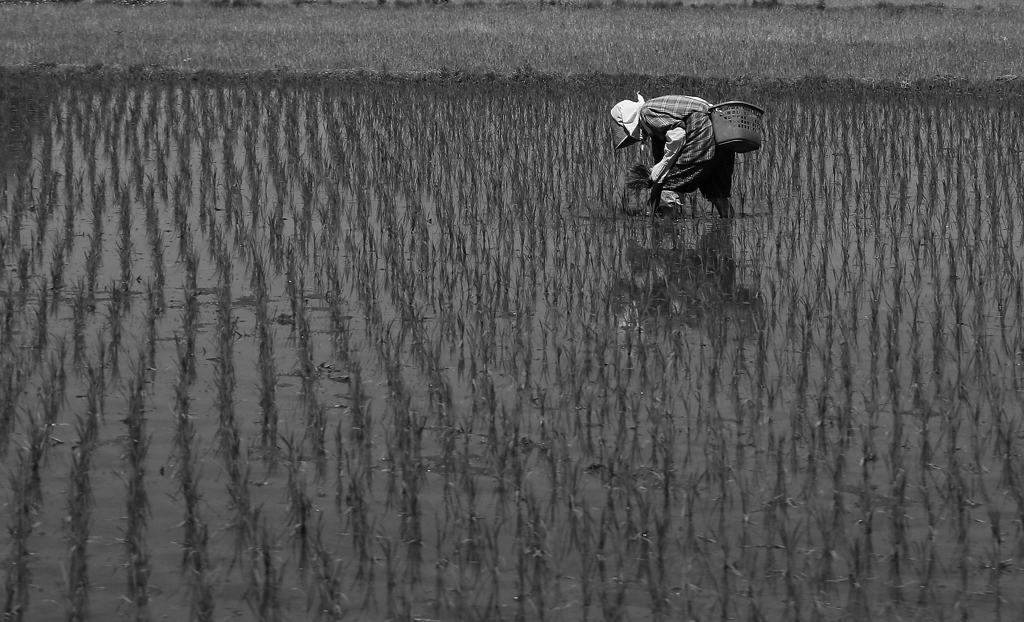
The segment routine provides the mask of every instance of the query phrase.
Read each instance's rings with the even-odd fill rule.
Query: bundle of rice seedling
[[[650,174],[650,170],[648,166],[641,162],[637,162],[628,169],[626,175],[626,187],[631,190],[639,192],[640,191],[649,189],[651,185]]]

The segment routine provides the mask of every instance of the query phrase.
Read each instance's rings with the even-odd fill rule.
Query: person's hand
[[[648,198],[648,210],[652,216],[656,214],[660,206],[661,199],[661,195],[663,184],[655,182],[653,182],[650,187],[650,194]]]

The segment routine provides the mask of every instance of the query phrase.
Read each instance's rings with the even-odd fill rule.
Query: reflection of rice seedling
[[[48,318],[50,313],[48,308],[49,296],[49,289],[44,279],[38,294],[38,306],[36,312],[36,336],[33,350],[37,357],[42,357],[47,347],[49,339]]]
[[[341,619],[346,615],[347,599],[342,590],[342,583],[344,567],[343,560],[339,559],[327,549],[324,541],[323,514],[318,514],[316,524],[312,532],[313,565],[316,573],[317,586],[316,590],[318,603],[317,608],[318,614],[337,620]]]
[[[282,570],[276,559],[277,543],[265,519],[259,522],[258,539],[253,542],[253,565],[251,569],[251,578],[250,591],[247,595],[247,600],[251,609],[256,613],[260,622],[275,622],[281,619],[280,589],[282,580]]]
[[[3,297],[4,301],[3,329],[2,333],[3,337],[3,344],[11,343],[11,341],[16,321],[15,316],[16,296],[13,295],[13,287],[7,287],[8,294]]]
[[[17,405],[21,394],[24,389],[22,376],[19,370],[21,362],[19,357],[11,356],[9,360],[5,360],[0,366],[0,459],[6,458],[10,441],[10,436],[17,422]]]
[[[28,475],[30,470],[28,458],[23,451],[17,452],[18,468],[10,470],[11,504],[12,512],[8,528],[11,545],[4,563],[5,575],[4,593],[5,591],[4,618],[12,620],[23,620],[28,607],[31,576],[28,563],[30,555],[27,545],[38,507],[31,499],[33,493]]]
[[[595,91],[575,94],[374,84],[362,90],[283,80],[272,86],[154,79],[141,85],[60,85],[50,137],[33,139],[17,175],[0,175],[5,272],[0,345],[0,457],[17,483],[8,496],[9,541],[4,564],[9,610],[26,619],[58,617],[50,595],[35,597],[37,567],[66,564],[66,617],[77,620],[110,608],[94,569],[129,558],[136,600],[154,596],[144,561],[182,554],[182,574],[159,601],[176,601],[200,621],[243,600],[263,619],[294,617],[304,603],[323,617],[544,618],[687,618],[936,617],[968,602],[977,616],[995,617],[1018,607],[1015,522],[1023,513],[1015,361],[1021,349],[1020,214],[1010,208],[1023,181],[1012,146],[1021,138],[1015,111],[1000,103],[938,104],[907,93],[899,108],[861,93],[846,101],[780,94],[770,146],[744,166],[734,192],[763,216],[716,229],[690,219],[649,225],[619,218],[622,163],[594,147]],[[122,483],[109,475],[105,407],[127,412]],[[148,515],[143,500],[157,500],[182,522],[177,542],[146,536],[164,517]],[[106,390],[128,335],[139,344],[120,390]],[[125,550],[95,545],[110,522],[125,525]],[[40,537],[62,513],[67,505],[63,546]],[[152,426],[146,404],[151,397],[157,414],[170,403],[175,425]],[[99,490],[125,495],[125,505],[88,504]],[[49,440],[75,421],[79,443]],[[228,489],[211,496],[202,484],[207,471]],[[160,455],[173,478],[145,465]],[[209,525],[227,526],[229,539],[216,538]],[[273,477],[275,454],[288,471]],[[56,500],[40,493],[67,484]],[[104,314],[92,309],[108,289]]]
[[[149,438],[146,433],[146,419],[144,413],[144,391],[147,373],[144,354],[140,360],[130,381],[127,416],[124,420],[128,430],[127,445],[125,449],[125,460],[128,466],[127,481],[127,498],[125,540],[127,560],[125,564],[128,576],[127,597],[136,619],[148,619],[149,601],[149,552],[146,540],[149,505],[145,484],[145,465],[149,444]]]
[[[219,272],[219,281],[217,305],[217,363],[215,374],[217,388],[216,403],[219,415],[217,432],[221,457],[228,475],[228,494],[235,513],[230,524],[235,533],[235,556],[239,556],[245,551],[252,552],[255,524],[249,488],[250,469],[247,457],[242,457],[240,427],[235,415],[234,401],[235,381],[234,343],[236,330],[231,311],[231,274],[229,261],[221,249]]]
[[[231,311],[231,275],[228,267],[222,267],[220,271],[217,304],[217,364],[216,368],[217,406],[219,414],[218,431],[221,452],[226,461],[233,463],[239,458],[240,447],[239,428],[235,417],[234,402],[235,377],[234,362],[234,343],[236,330]]]
[[[63,286],[63,282],[65,267],[65,258],[64,253],[67,245],[62,241],[58,241],[54,246],[50,263],[50,280],[52,287],[55,291],[60,290]]]
[[[18,268],[17,268],[19,284],[19,302],[21,306],[25,305],[28,299],[29,289],[29,268],[31,264],[31,255],[28,249],[20,249],[18,260]]]
[[[72,294],[72,338],[73,364],[77,367],[83,364],[86,345],[85,333],[86,313],[89,305],[84,278],[79,278]]]
[[[33,413],[30,417],[29,448],[17,451],[17,468],[11,469],[9,475],[11,488],[10,517],[8,528],[10,540],[10,550],[3,564],[5,571],[5,587],[4,618],[12,620],[23,620],[28,612],[31,580],[31,572],[29,565],[31,554],[28,548],[28,541],[36,525],[37,515],[43,500],[40,482],[40,467],[50,443],[50,432],[52,426]]]
[[[310,539],[310,525],[312,510],[312,504],[306,492],[306,483],[302,468],[301,448],[293,438],[284,440],[287,452],[288,479],[287,483],[288,513],[289,537],[299,549],[299,568],[304,575],[309,567],[308,557],[311,546]]]
[[[199,260],[194,251],[190,249],[184,258],[186,269],[185,281],[183,285],[184,308],[183,319],[183,330],[184,350],[188,356],[186,369],[190,380],[195,380],[196,374],[196,364],[195,360],[196,342],[198,333],[199,311],[198,293],[196,284]]]
[[[214,607],[211,583],[209,575],[208,530],[200,515],[201,497],[198,488],[199,475],[193,445],[195,436],[189,393],[192,379],[189,375],[194,353],[187,351],[186,340],[177,340],[178,376],[175,386],[175,411],[176,417],[175,450],[178,460],[177,480],[180,492],[185,503],[185,516],[182,525],[184,532],[182,566],[191,593],[190,610],[193,619],[207,621],[212,619]]]
[[[76,417],[76,430],[78,434],[78,445],[73,451],[67,498],[69,522],[68,527],[68,582],[69,620],[83,621],[88,619],[89,585],[88,560],[88,547],[91,512],[94,501],[90,476],[92,452],[96,441],[98,426],[98,388],[90,381],[86,413]]]

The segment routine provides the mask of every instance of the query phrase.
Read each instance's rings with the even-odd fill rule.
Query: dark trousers
[[[735,164],[735,153],[725,149],[718,148],[711,160],[694,164],[676,164],[669,172],[664,181],[663,189],[670,190],[680,193],[689,193],[699,189],[705,198],[709,200],[714,197],[731,197],[732,178]]]

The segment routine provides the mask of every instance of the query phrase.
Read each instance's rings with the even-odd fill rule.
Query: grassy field
[[[799,78],[811,76],[896,81],[943,76],[980,81],[1024,73],[1024,9],[988,1],[976,8],[910,7],[899,1],[882,7],[817,10],[789,5],[770,9],[746,6],[681,6],[657,9],[616,6],[599,10],[547,5],[462,6],[282,5],[228,11],[208,6],[159,5],[131,8],[108,5],[0,5],[0,62],[8,68],[44,64],[83,66],[154,66],[186,70],[259,71],[280,69],[303,72],[366,70],[407,73],[453,70],[480,73],[632,74],[707,77]],[[849,7],[856,1],[826,2],[827,7]]]

